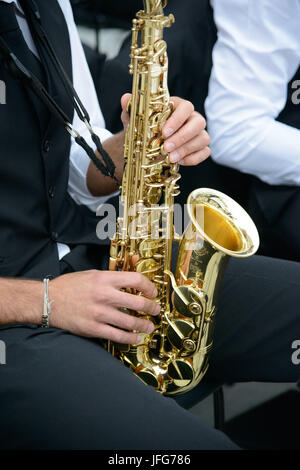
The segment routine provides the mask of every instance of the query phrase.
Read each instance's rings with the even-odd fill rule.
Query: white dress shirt
[[[300,131],[275,120],[284,107],[287,99],[287,84],[293,77],[300,64],[300,0],[290,0],[286,2],[281,0],[211,0],[218,32],[218,38],[213,51],[213,68],[209,85],[209,94],[205,104],[208,127],[211,139],[212,158],[219,163],[259,177],[262,181],[275,185],[300,185]]]
[[[112,135],[109,131],[105,129],[105,122],[99,104],[93,81],[90,73],[74,19],[72,9],[69,0],[57,0],[65,17],[69,32],[71,48],[73,77],[73,85],[90,116],[91,123],[95,131],[103,142]],[[89,191],[86,184],[86,175],[90,160],[82,148],[72,138],[71,142],[68,191],[72,198],[79,204],[84,204],[91,210],[95,212],[100,204],[104,203],[110,196],[102,197],[93,197]],[[38,56],[26,19],[23,13],[22,9],[17,0],[0,0],[9,3],[15,3],[17,19],[25,40],[34,54]],[[73,121],[73,125],[89,144],[93,148],[95,147],[90,136],[89,132],[84,123],[80,120],[75,111]],[[68,246],[58,242],[59,259],[66,255],[70,250]]]

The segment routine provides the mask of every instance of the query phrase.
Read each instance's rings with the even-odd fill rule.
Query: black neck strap
[[[115,176],[115,165],[108,153],[104,149],[99,138],[95,133],[91,125],[89,115],[82,103],[78,95],[57,56],[41,24],[39,9],[33,0],[19,0],[25,14],[31,30],[35,33],[35,38],[38,43],[39,48],[52,62],[56,70],[58,76],[62,82],[79,118],[84,122],[90,133],[93,141],[103,161],[96,157],[94,151],[72,125],[70,119],[57,103],[50,95],[38,78],[23,65],[10,49],[2,37],[0,35],[0,52],[5,59],[9,67],[10,73],[25,86],[33,91],[62,125],[64,126],[74,139],[85,151],[96,167],[100,170],[103,175],[111,177],[119,187],[120,183]]]

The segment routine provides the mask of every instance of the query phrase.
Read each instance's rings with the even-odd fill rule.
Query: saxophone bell
[[[179,377],[168,394],[176,394],[188,391],[195,387],[206,373],[209,363],[209,355],[213,342],[213,334],[219,294],[225,270],[230,257],[243,258],[251,256],[256,252],[259,246],[259,237],[256,227],[248,214],[241,206],[228,196],[216,190],[205,188],[194,190],[189,196],[187,206],[190,222],[184,233],[180,242],[175,277],[171,280],[174,291],[173,302],[173,317],[177,328],[179,319],[186,318],[184,328],[186,333],[188,322],[189,330],[188,335],[184,337],[179,325],[175,334],[172,330],[173,339],[176,335],[176,343],[178,348],[180,334],[181,346],[178,350],[178,357],[188,356],[193,370],[193,378],[185,385]],[[187,352],[192,351],[192,357]]]

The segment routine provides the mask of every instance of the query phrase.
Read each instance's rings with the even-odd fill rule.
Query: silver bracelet
[[[44,286],[44,302],[43,307],[42,322],[41,327],[44,328],[49,328],[50,317],[51,311],[51,305],[53,301],[49,301],[49,280],[50,279],[46,278],[43,280]]]

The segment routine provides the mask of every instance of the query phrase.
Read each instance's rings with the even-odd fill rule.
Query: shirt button
[[[52,199],[55,197],[55,190],[56,190],[55,186],[50,186],[48,190],[49,197]]]
[[[56,232],[52,232],[51,235],[51,239],[56,242],[57,242],[58,238],[58,233]]]
[[[50,150],[50,142],[49,140],[45,140],[43,144],[43,148],[44,152],[48,153]]]

